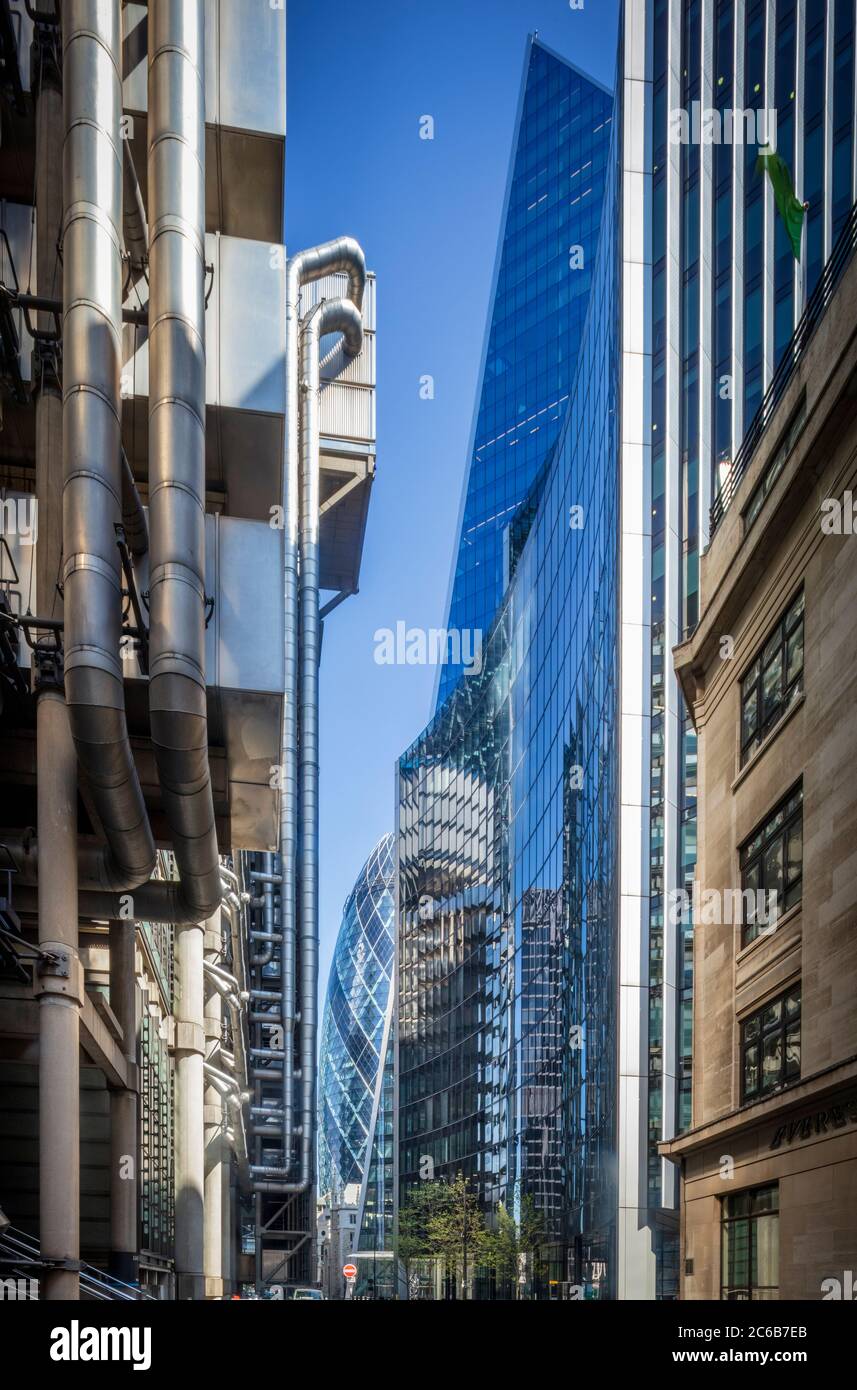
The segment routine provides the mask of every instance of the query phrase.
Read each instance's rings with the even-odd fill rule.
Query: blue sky
[[[321,990],[323,994],[344,900],[376,840],[394,826],[395,762],[430,718],[436,672],[427,667],[378,666],[374,659],[376,629],[443,626],[502,206],[527,37],[534,29],[545,43],[608,86],[613,84],[618,0],[583,0],[583,9],[572,9],[568,0],[288,0],[288,105],[286,239],[291,252],[344,233],[358,237],[378,278],[378,462],[363,556],[360,593],[343,604],[325,623],[321,684]],[[429,114],[436,124],[434,141],[419,139],[420,118]],[[435,399],[420,399],[420,377],[434,377]]]

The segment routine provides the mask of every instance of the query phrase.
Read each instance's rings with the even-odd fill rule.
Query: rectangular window
[[[723,1199],[721,1213],[721,1300],[730,1301],[776,1300],[779,1296],[779,1211],[778,1184],[774,1184],[738,1193]]]
[[[792,704],[803,692],[804,644],[804,593],[801,589],[741,680],[741,763],[742,767],[789,710]]]
[[[799,983],[787,993],[771,1002],[743,1021],[741,1027],[742,1103],[763,1098],[791,1084],[800,1077],[800,1035],[801,987]]]
[[[739,852],[744,909],[743,944],[748,945],[759,935],[760,929],[801,901],[802,891],[803,829],[802,784],[799,784],[780,804],[748,841],[742,846]],[[772,893],[775,895],[775,914],[767,912]]]

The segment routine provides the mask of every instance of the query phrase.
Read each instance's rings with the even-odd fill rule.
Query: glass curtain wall
[[[482,674],[464,677],[400,763],[399,1134],[400,1204],[424,1178],[453,1179],[461,1172],[492,1222],[500,1203],[520,1215],[527,1197],[539,1215],[541,1235],[528,1263],[528,1291],[536,1298],[561,1297],[571,1282],[584,1285],[588,1297],[609,1296],[615,1290],[616,1192],[616,827],[618,328],[615,153],[611,149],[599,249],[579,363],[563,427],[535,489],[519,510],[506,540],[511,583],[488,639]],[[498,1293],[489,1271],[480,1271],[473,1288],[477,1297]]]
[[[566,410],[584,324],[598,243],[612,108],[612,94],[537,41],[531,41],[516,134],[470,460],[457,559],[453,578],[448,623],[449,629],[487,631],[496,614],[507,580],[504,536],[557,439]],[[441,668],[438,705],[444,701],[462,672],[452,664]]]

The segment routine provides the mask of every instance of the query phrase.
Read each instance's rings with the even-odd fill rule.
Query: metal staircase
[[[0,1280],[19,1280],[22,1291],[16,1296],[21,1299],[38,1299],[38,1281],[47,1264],[42,1259],[38,1241],[14,1227],[10,1226],[0,1232]],[[121,1281],[83,1260],[80,1264],[80,1293],[82,1301],[156,1301],[151,1294]]]

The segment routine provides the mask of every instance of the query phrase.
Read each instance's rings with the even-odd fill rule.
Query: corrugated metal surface
[[[320,373],[322,381],[338,380],[342,382],[374,387],[376,379],[376,338],[374,333],[365,333],[363,347],[357,358],[348,358],[343,351],[343,338],[339,335],[325,335],[321,343]]]
[[[334,382],[323,385],[320,394],[320,434],[328,438],[339,438],[372,444],[375,438],[374,416],[375,394],[373,389]]]

